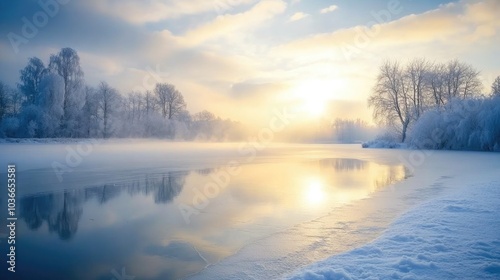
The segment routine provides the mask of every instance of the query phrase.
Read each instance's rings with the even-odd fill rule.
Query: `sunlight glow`
[[[303,110],[308,114],[313,117],[318,117],[322,115],[325,111],[325,102],[320,100],[316,100],[312,99],[312,100],[306,100],[303,106]]]
[[[324,199],[325,195],[322,182],[317,179],[316,179],[309,181],[311,182],[307,185],[306,196],[307,202],[311,204],[317,204],[321,203]]]
[[[293,90],[293,98],[297,99],[300,105],[298,105],[298,111],[305,116],[316,118],[323,116],[326,112],[328,103],[333,100],[336,90],[337,84],[335,81],[315,79],[311,79],[309,80],[305,80],[298,83]]]

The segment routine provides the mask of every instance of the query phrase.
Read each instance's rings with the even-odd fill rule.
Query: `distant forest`
[[[0,81],[0,138],[157,138],[179,140],[220,141],[237,141],[249,139],[249,132],[243,124],[229,119],[223,119],[206,110],[192,114],[186,110],[187,105],[182,94],[174,85],[167,83],[157,83],[153,90],[134,91],[123,94],[103,80],[96,87],[86,84],[77,51],[71,48],[62,48],[59,53],[51,55],[47,65],[37,57],[30,58],[26,66],[20,70],[19,81],[15,88],[9,87]],[[306,141],[354,142],[368,139],[373,136],[373,127],[360,120],[336,119],[320,121],[320,130],[306,135],[302,130],[300,136],[289,140]]]
[[[122,137],[153,137],[177,139],[192,139],[215,140],[237,139],[242,137],[241,124],[230,120],[224,120],[207,111],[203,111],[192,115],[186,110],[186,104],[182,95],[175,86],[167,83],[157,83],[153,91],[139,92],[132,92],[124,96],[106,82],[100,82],[97,87],[88,86],[84,80],[84,74],[80,65],[80,59],[76,51],[70,48],[62,48],[59,53],[51,56],[47,67],[37,56],[30,58],[25,68],[20,71],[20,80],[16,88],[10,88],[0,82],[0,137],[31,138],[99,138]]]

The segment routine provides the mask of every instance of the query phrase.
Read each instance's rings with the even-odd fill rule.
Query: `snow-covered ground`
[[[406,148],[406,145],[402,143],[398,143],[394,141],[389,140],[377,139],[378,140],[373,140],[365,142],[362,143],[362,147],[365,148],[384,148],[391,149],[402,148]]]
[[[316,280],[333,279],[468,279],[500,279],[500,220],[498,215],[500,211],[500,181],[487,184],[466,186],[459,189],[453,194],[435,199],[416,207],[399,218],[382,236],[371,243],[351,251],[332,257],[301,270],[286,278],[295,280],[304,279]]]

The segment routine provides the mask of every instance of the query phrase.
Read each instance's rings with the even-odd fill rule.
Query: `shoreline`
[[[500,275],[500,240],[498,234],[500,227],[496,221],[496,215],[500,209],[500,181],[492,181],[476,185],[465,185],[460,187],[451,194],[433,199],[411,209],[398,218],[381,236],[369,243],[354,249],[310,265],[285,277],[287,279],[357,279],[371,277],[382,279],[394,278],[399,279],[454,279],[458,278],[497,279]]]

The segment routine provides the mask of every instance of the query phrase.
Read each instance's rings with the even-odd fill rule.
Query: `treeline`
[[[359,119],[355,120],[337,118],[331,123],[332,129],[332,134],[333,138],[336,142],[343,143],[354,143],[364,141],[371,138],[376,134],[378,130],[374,127],[370,126],[367,122]]]
[[[304,143],[330,143],[349,144],[358,143],[372,139],[378,134],[380,129],[361,119],[351,119],[336,117],[337,118],[325,116],[318,120],[310,120],[298,121],[276,136],[276,141],[290,141]]]
[[[30,58],[27,65],[20,72],[20,78],[16,88],[11,88],[0,82],[0,137],[41,138],[54,138],[58,137],[77,138],[142,137],[152,137],[189,140],[239,140],[243,138],[243,130],[240,123],[229,120],[224,120],[207,111],[192,114],[186,110],[186,103],[182,94],[174,85],[166,83],[157,83],[153,91],[131,92],[124,95],[104,81],[95,87],[86,84],[80,64],[80,59],[76,51],[70,48],[62,48],[59,53],[51,55],[47,66],[37,57]]]
[[[408,142],[417,147],[424,148],[447,149],[498,150],[500,146],[500,115],[496,112],[500,112],[500,76],[496,78],[491,87],[491,93],[484,93],[478,70],[470,65],[457,60],[453,60],[446,63],[433,63],[423,59],[415,59],[404,65],[396,61],[386,61],[380,67],[376,82],[368,102],[370,107],[374,108],[374,117],[380,124],[390,128],[397,134],[401,142]]]
[[[500,94],[489,98],[472,98],[465,100],[454,100],[446,104],[444,108],[435,108],[428,111],[417,121],[410,132],[408,141],[410,145],[417,148],[432,149],[469,150],[500,151]]]

